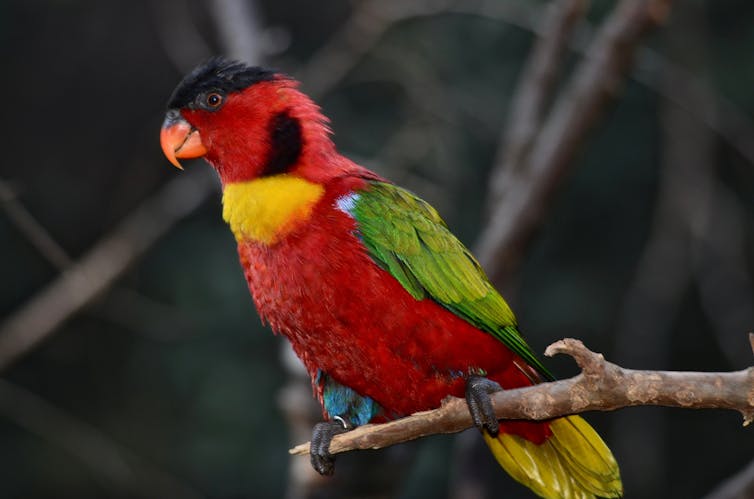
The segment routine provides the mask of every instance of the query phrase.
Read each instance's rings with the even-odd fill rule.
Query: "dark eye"
[[[223,97],[220,93],[216,92],[211,92],[206,95],[205,100],[205,105],[209,108],[214,109],[219,107],[223,102]]]

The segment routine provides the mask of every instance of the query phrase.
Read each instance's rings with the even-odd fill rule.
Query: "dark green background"
[[[50,436],[65,433],[59,418],[99,431],[128,454],[138,469],[163,470],[209,498],[284,497],[290,439],[276,400],[287,376],[280,363],[280,340],[259,324],[237,261],[233,238],[220,219],[219,193],[178,225],[121,278],[115,287],[2,375],[5,380],[43,398],[46,404],[31,410],[46,431],[32,431],[12,416],[12,397],[0,407],[0,498],[167,496],[151,480],[134,473],[139,485],[128,491],[74,452],[80,441],[66,446]],[[0,2],[0,34],[3,156],[0,177],[12,185],[20,200],[73,258],[77,258],[144,199],[178,174],[161,155],[157,138],[166,99],[182,74],[165,52],[166,15],[200,34],[214,53],[223,52],[206,2],[39,0]],[[614,332],[625,326],[625,299],[651,233],[666,145],[661,116],[670,104],[644,85],[630,80],[589,139],[572,174],[563,182],[543,229],[529,249],[507,295],[535,352],[558,338],[573,336],[627,366],[691,370],[732,370],[751,365],[745,334],[754,324],[741,321],[723,332],[711,318],[693,279],[684,285],[658,340],[647,345],[653,365],[617,352]],[[396,23],[322,101],[342,152],[419,193],[437,207],[460,238],[472,247],[482,226],[487,181],[515,85],[533,40],[529,32],[490,18],[460,14],[443,14]],[[736,413],[647,408],[589,417],[609,441],[657,424],[661,440],[613,447],[623,466],[627,498],[699,498],[742,467],[754,456],[754,435]],[[754,4],[746,0],[676,1],[668,27],[647,39],[647,45],[687,68],[750,120],[754,110]],[[452,437],[432,437],[412,446],[339,458],[339,478],[345,485],[327,494],[355,497],[447,497],[447,488],[458,476]],[[294,74],[348,17],[357,2],[261,1],[264,24],[285,30],[291,44],[269,62]],[[0,212],[0,316],[9,315],[59,274]],[[711,131],[714,144],[712,174],[737,202],[747,281],[754,279],[754,166]],[[466,463],[495,489],[494,497],[530,497],[483,456]],[[722,334],[740,334],[741,356],[724,356],[719,339]],[[631,464],[644,461],[658,456],[664,467],[653,479]],[[552,362],[561,377],[576,372],[569,360]],[[598,22],[611,2],[596,2],[589,21]],[[630,317],[633,327],[654,326],[655,316]],[[669,39],[688,38],[690,54]],[[412,134],[401,142],[394,135],[408,125]],[[392,463],[400,463],[401,473],[380,473]],[[670,343],[667,353],[652,352],[653,344]],[[188,165],[189,170],[208,168],[198,161]]]

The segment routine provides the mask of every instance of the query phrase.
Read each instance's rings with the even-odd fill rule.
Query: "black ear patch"
[[[270,121],[269,125],[270,143],[270,147],[266,161],[262,172],[262,176],[266,176],[284,173],[288,171],[298,160],[301,154],[303,147],[303,140],[300,120],[291,116],[288,111],[284,111],[275,115]]]
[[[183,79],[175,89],[168,102],[168,109],[179,109],[193,106],[198,95],[212,91],[218,91],[223,94],[227,94],[242,90],[258,82],[274,80],[277,76],[275,71],[255,66],[248,66],[242,62],[226,59],[222,57],[213,57],[203,64],[197,67]]]

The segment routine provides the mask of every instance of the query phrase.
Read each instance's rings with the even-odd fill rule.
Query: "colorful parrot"
[[[569,416],[542,422],[496,420],[489,395],[496,390],[526,386],[553,379],[520,335],[513,313],[467,248],[451,233],[436,211],[425,201],[339,154],[332,143],[327,119],[313,101],[299,90],[297,82],[284,74],[215,57],[185,76],[172,94],[161,133],[162,150],[171,163],[180,168],[179,159],[203,157],[218,173],[222,186],[223,217],[237,240],[240,262],[260,316],[276,332],[286,336],[311,376],[313,389],[322,406],[325,421],[314,426],[311,448],[311,463],[320,474],[332,474],[335,460],[328,450],[332,436],[362,424],[383,422],[437,407],[446,396],[466,397],[473,419],[500,465],[515,479],[545,498],[621,497],[622,486],[617,463],[602,439],[580,416]]]

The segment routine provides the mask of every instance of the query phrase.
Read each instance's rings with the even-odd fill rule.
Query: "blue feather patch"
[[[373,417],[381,412],[381,407],[369,397],[361,395],[351,388],[337,382],[321,371],[318,371],[315,381],[317,384],[323,386],[323,402],[325,410],[330,417],[339,416],[345,419],[355,426],[359,426],[368,423]]]
[[[335,200],[335,204],[338,209],[343,212],[354,218],[354,211],[356,204],[360,197],[359,193],[350,193],[340,197]]]

